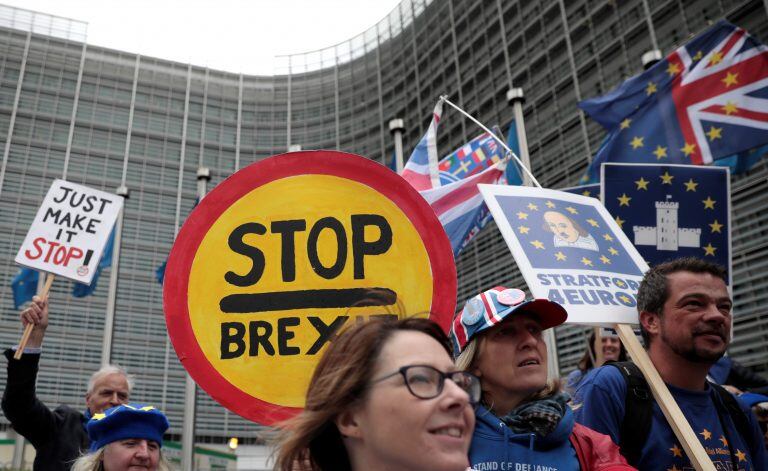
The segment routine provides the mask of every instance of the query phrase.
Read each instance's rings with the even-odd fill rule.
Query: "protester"
[[[577,365],[577,369],[573,371],[567,376],[565,388],[569,395],[573,395],[578,385],[587,374],[590,371],[595,367],[594,363],[596,358],[595,347],[595,342],[596,336],[594,330],[588,337],[588,346],[584,354]],[[627,352],[621,341],[613,330],[606,329],[601,336],[601,349],[604,362],[617,361],[627,361]]]
[[[134,469],[142,469],[148,471],[170,471],[170,465],[162,456],[161,451],[163,434],[169,427],[169,423],[165,415],[154,407],[140,404],[124,404],[111,408],[102,413],[95,413],[86,426],[91,442],[90,453],[79,458],[72,467],[72,471],[128,471]]]
[[[562,324],[568,315],[561,305],[544,299],[527,300],[522,290],[497,287],[484,292],[469,300],[453,322],[452,337],[457,367],[473,373],[480,378],[482,389],[481,403],[476,409],[477,424],[472,440],[469,456],[473,469],[484,470],[498,469],[521,470],[547,469],[568,470],[633,470],[620,454],[617,446],[606,436],[575,423],[574,416],[567,403],[568,395],[560,391],[558,381],[548,381],[547,362],[547,348],[542,335],[543,330]]]
[[[22,357],[18,361],[13,358],[16,348],[7,349],[4,353],[8,360],[7,383],[2,399],[2,410],[16,431],[30,441],[36,451],[34,466],[35,471],[65,471],[70,469],[71,463],[90,445],[84,423],[94,414],[102,412],[106,409],[127,402],[134,380],[121,368],[111,365],[103,367],[92,375],[89,381],[85,400],[87,409],[84,414],[69,406],[61,405],[52,411],[36,397],[35,389],[42,344],[48,323],[48,301],[35,296],[30,306],[21,313],[22,325],[34,324]]]
[[[757,419],[760,430],[763,435],[764,443],[768,450],[768,396],[761,394],[748,392],[740,395],[739,397],[741,401],[751,408]]]
[[[756,419],[745,404],[738,402],[725,390],[706,381],[708,370],[724,353],[730,341],[732,301],[728,293],[725,270],[720,266],[695,258],[681,258],[655,266],[646,273],[638,291],[637,304],[642,336],[651,361],[669,389],[717,469],[768,470],[768,460]],[[644,470],[690,469],[691,464],[656,402],[652,398],[645,383],[635,383],[628,394],[627,382],[638,378],[621,364],[614,363],[597,369],[584,380],[577,391],[574,404],[579,422],[611,436],[631,463]]]
[[[411,318],[399,320],[373,320],[355,325],[341,332],[328,347],[313,373],[309,386],[304,410],[285,426],[278,450],[276,469],[282,471],[300,470],[347,471],[395,469],[403,471],[463,471],[468,467],[467,453],[474,425],[473,402],[479,398],[480,390],[477,378],[468,373],[455,370],[450,355],[450,342],[438,325],[426,319]]]
[[[740,394],[748,392],[765,395],[768,395],[768,380],[756,374],[730,357],[724,355],[710,368],[708,378],[712,382],[722,385],[733,394]]]

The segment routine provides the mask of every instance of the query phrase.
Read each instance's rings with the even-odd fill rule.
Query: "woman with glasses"
[[[476,409],[476,424],[469,455],[473,469],[508,469],[512,470],[555,469],[559,471],[592,470],[632,470],[609,437],[575,423],[574,416],[567,403],[568,395],[560,391],[559,382],[548,381],[547,362],[547,348],[543,338],[543,330],[562,324],[568,318],[563,306],[545,299],[527,299],[522,290],[496,287],[474,297],[467,302],[463,310],[454,320],[451,333],[458,368],[471,372],[480,378],[482,392],[480,402]]]
[[[395,469],[409,471],[465,471],[469,464],[467,457],[474,424],[473,404],[480,398],[480,382],[472,374],[455,370],[450,354],[450,342],[437,323],[424,319],[411,318],[393,321],[375,320],[355,325],[341,332],[328,347],[317,366],[310,383],[304,411],[287,425],[279,447],[275,468],[282,471],[301,470],[346,471]]]

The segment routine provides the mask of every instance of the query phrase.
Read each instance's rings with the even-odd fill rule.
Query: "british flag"
[[[492,159],[495,163],[488,165],[479,165],[475,161],[471,172],[464,170],[462,178],[452,182],[443,182],[442,186],[438,175],[437,146],[437,129],[442,112],[442,99],[436,105],[428,131],[416,146],[403,170],[402,175],[426,200],[432,207],[443,226],[450,240],[455,257],[487,223],[491,219],[490,214],[477,187],[478,183],[488,184],[503,183],[506,165],[506,159]],[[473,146],[468,147],[464,146],[453,154],[463,153],[462,160],[478,154]],[[498,147],[494,141],[494,150]]]
[[[589,181],[598,181],[600,165],[605,161],[618,162],[672,164],[735,164],[734,154],[740,154],[754,162],[762,156],[746,152],[768,142],[768,49],[742,29],[722,20],[685,45],[678,48],[645,72],[626,81],[607,95],[582,102],[578,105],[609,132],[588,170]]]
[[[401,174],[404,179],[417,190],[420,191],[440,186],[438,168],[437,139],[437,128],[441,118],[442,112],[443,100],[439,100],[434,109],[432,119],[426,134],[422,138],[414,149]]]

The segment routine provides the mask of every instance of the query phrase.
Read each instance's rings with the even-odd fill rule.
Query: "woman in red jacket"
[[[596,470],[607,471],[632,470],[609,437],[575,423],[574,416],[567,403],[568,395],[560,391],[559,382],[547,382],[547,348],[542,336],[544,330],[563,323],[568,315],[563,307],[545,299],[527,299],[522,290],[497,287],[484,292],[469,300],[460,314],[455,318],[451,332],[457,367],[480,377],[482,391],[480,404],[476,409],[476,423],[469,454],[471,468],[479,470],[511,470],[556,469],[560,471]]]

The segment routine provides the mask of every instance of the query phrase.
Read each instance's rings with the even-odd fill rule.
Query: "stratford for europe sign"
[[[562,304],[568,311],[568,323],[611,325],[618,323],[637,323],[636,293],[647,265],[598,199],[565,192],[539,188],[495,185],[479,185],[482,194],[533,295]]]

